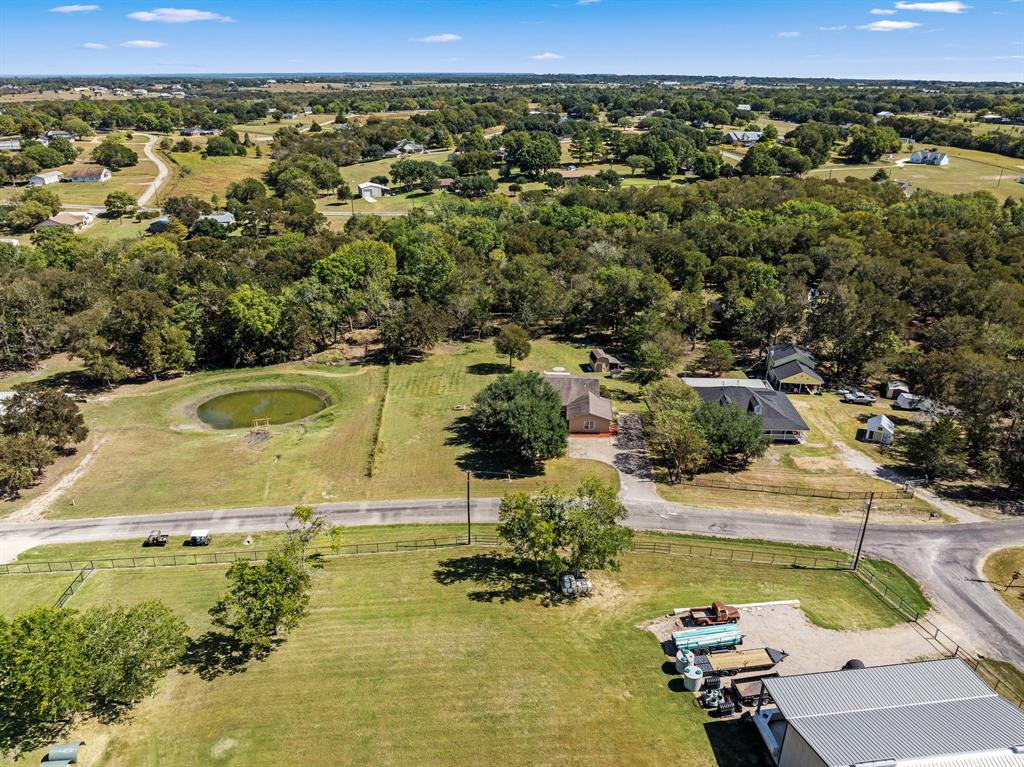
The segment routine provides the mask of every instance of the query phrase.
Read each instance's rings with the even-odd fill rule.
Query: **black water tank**
[[[857,659],[849,659],[843,667],[842,670],[848,670],[861,669],[865,668],[865,664],[861,660]]]

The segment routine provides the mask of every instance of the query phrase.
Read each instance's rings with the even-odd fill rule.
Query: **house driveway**
[[[618,433],[611,437],[569,437],[568,457],[595,460],[612,466],[617,470],[620,482],[620,498],[624,501],[661,501],[652,478],[651,465],[644,442],[640,416],[633,414],[621,414],[618,421]]]

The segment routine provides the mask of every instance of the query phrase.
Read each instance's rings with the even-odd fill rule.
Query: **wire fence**
[[[829,555],[785,553],[766,548],[750,547],[734,547],[711,544],[690,544],[665,541],[635,541],[633,551],[639,553],[650,553],[721,560],[743,564],[791,567],[807,569],[842,570],[850,569],[851,557],[839,551]]]
[[[79,571],[75,578],[71,583],[58,598],[55,603],[55,608],[62,608],[67,602],[78,590],[86,580],[93,572],[93,568],[85,567]]]
[[[990,667],[987,659],[969,653],[961,645],[906,602],[899,592],[876,575],[862,568],[854,572],[863,582],[887,604],[908,620],[914,623],[927,634],[929,640],[936,644],[947,657],[960,659],[971,668],[994,690],[1019,708],[1024,709],[1024,699],[1015,687],[1009,683]]]
[[[915,497],[912,489],[887,490],[879,491],[853,491],[795,486],[737,483],[707,478],[695,477],[686,484],[708,488],[810,497],[825,498],[843,500],[865,500],[872,496],[875,500],[907,500]]]

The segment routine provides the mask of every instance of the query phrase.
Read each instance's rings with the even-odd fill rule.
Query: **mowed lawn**
[[[490,549],[459,548],[331,559],[316,580],[308,616],[271,657],[240,672],[205,680],[187,669],[166,679],[155,697],[140,704],[127,722],[110,725],[91,723],[69,734],[86,741],[88,763],[109,767],[273,764],[406,765],[457,767],[461,765],[660,765],[684,762],[695,767],[751,767],[765,763],[758,737],[746,723],[718,723],[695,705],[692,696],[671,690],[656,637],[636,625],[676,607],[720,599],[737,602],[798,598],[810,619],[828,628],[863,629],[892,625],[900,621],[851,574],[732,564],[727,568],[709,568],[706,560],[656,555],[626,555],[621,572],[596,575],[594,596],[575,604],[545,605],[538,598],[515,598]],[[95,573],[69,603],[69,608],[161,598],[185,619],[195,637],[208,627],[207,610],[226,586],[221,566]],[[18,764],[38,763],[38,752]]]
[[[1024,619],[1024,578],[1019,578],[1013,581],[1012,587],[1006,588],[1010,585],[1013,572],[1024,572],[1024,546],[1002,549],[991,554],[985,561],[983,567],[984,576],[1005,602],[1019,615]]]
[[[874,163],[857,165],[833,162],[811,171],[807,175],[832,177],[841,180],[849,176],[867,179],[880,168],[886,169],[891,179],[909,182],[911,191],[920,188],[947,194],[967,193],[986,190],[1000,199],[1011,197],[1024,200],[1024,184],[1018,183],[1018,178],[1024,175],[1024,160],[982,151],[922,144],[915,144],[914,149],[928,150],[935,148],[950,155],[950,163],[946,166],[913,165],[905,162],[900,168],[895,162],[910,158],[910,152],[902,151],[893,155],[893,162],[884,158]]]
[[[51,515],[69,517],[147,513],[223,507],[309,503],[380,498],[460,498],[465,492],[465,468],[500,472],[512,468],[494,461],[492,455],[463,443],[454,427],[475,393],[506,370],[488,342],[441,347],[419,362],[392,366],[373,477],[367,476],[376,417],[384,391],[385,368],[376,365],[339,367],[296,363],[268,368],[200,373],[178,379],[125,386],[82,405],[91,434],[75,455],[47,474],[41,483],[25,492],[21,500],[0,505],[0,515],[7,514],[43,492],[96,448],[91,465],[50,507]],[[239,388],[268,386],[308,386],[331,396],[332,406],[303,421],[272,427],[269,439],[253,440],[247,429],[214,431],[203,426],[194,415],[195,405],[207,398]],[[521,478],[473,479],[474,494],[498,497],[510,489],[534,489],[547,484],[573,485],[586,475],[617,482],[615,471],[605,464],[561,458],[548,462],[542,474]],[[585,361],[587,350],[544,341],[534,344],[538,355],[518,364],[525,369],[545,369],[553,359]]]
[[[231,183],[247,177],[251,177],[263,180],[263,176],[270,164],[269,149],[264,146],[265,154],[260,159],[251,154],[244,157],[203,157],[200,152],[174,152],[166,154],[171,172],[171,177],[159,191],[158,196],[161,201],[171,197],[193,194],[207,201],[215,194],[219,196],[223,205],[226,189]]]
[[[891,400],[879,399],[874,406],[866,407],[843,403],[835,394],[790,395],[790,400],[810,428],[803,445],[770,445],[765,455],[739,472],[713,472],[701,475],[701,479],[741,485],[761,485],[802,490],[866,492],[871,491],[896,491],[898,486],[856,471],[844,461],[837,445],[860,451],[882,465],[896,465],[896,456],[875,445],[857,441],[856,434],[868,417],[882,412],[893,420],[899,432],[919,428],[916,416],[891,409]],[[701,505],[804,512],[856,517],[863,513],[863,500],[822,498],[764,492],[728,490],[684,484],[660,484],[659,490],[665,499]],[[873,509],[877,519],[896,521],[921,521],[929,519],[932,508],[918,499],[908,500],[877,500]]]

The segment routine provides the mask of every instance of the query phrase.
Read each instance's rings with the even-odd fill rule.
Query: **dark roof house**
[[[809,428],[792,404],[786,394],[773,390],[765,381],[755,380],[730,382],[719,379],[685,378],[683,382],[695,389],[703,402],[711,404],[733,405],[746,412],[757,415],[762,421],[765,433],[773,442],[800,442]]]

